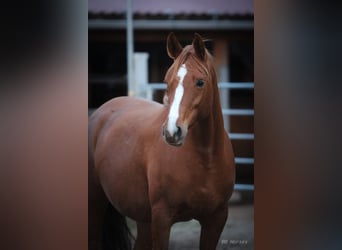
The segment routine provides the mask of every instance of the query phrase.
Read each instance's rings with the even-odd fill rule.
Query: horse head
[[[168,109],[168,115],[163,125],[162,132],[163,137],[167,143],[173,146],[180,146],[184,144],[188,131],[195,124],[199,121],[209,116],[212,111],[213,101],[213,96],[214,88],[217,87],[217,80],[215,71],[213,66],[212,57],[205,47],[203,40],[196,32],[191,45],[188,45],[183,48],[178,41],[174,33],[170,33],[167,39],[167,52],[170,58],[174,60],[172,65],[167,72],[164,80],[167,84],[167,89],[164,96],[164,104]]]

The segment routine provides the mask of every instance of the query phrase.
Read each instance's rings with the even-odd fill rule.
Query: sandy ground
[[[230,200],[229,212],[229,216],[216,249],[221,250],[231,249],[235,250],[240,249],[249,250],[254,249],[254,216],[253,193],[249,191],[244,192],[235,192]],[[194,220],[177,223],[172,226],[169,246],[169,250],[198,250],[199,248],[200,226],[198,222]],[[128,221],[129,226],[131,227],[132,232],[136,237],[136,232],[135,223],[132,221]]]

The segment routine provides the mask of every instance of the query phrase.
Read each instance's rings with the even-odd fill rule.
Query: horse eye
[[[196,81],[196,86],[199,87],[203,87],[204,83],[205,82],[201,79],[200,79]]]

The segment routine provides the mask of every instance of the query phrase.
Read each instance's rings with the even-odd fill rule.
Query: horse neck
[[[215,85],[213,91],[214,91],[213,98],[213,104],[212,111],[209,116],[201,120],[193,127],[192,140],[195,146],[202,152],[214,153],[214,154],[224,150],[224,137],[225,139],[224,132],[225,134],[222,112],[219,93],[217,85]]]

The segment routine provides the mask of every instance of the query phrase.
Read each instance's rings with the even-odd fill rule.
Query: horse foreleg
[[[151,250],[152,248],[152,242],[151,227],[151,223],[149,223],[137,222],[137,238],[135,242],[134,250]]]
[[[228,209],[227,207],[225,208],[220,210],[216,212],[212,215],[207,217],[200,220],[201,227],[200,246],[200,250],[211,250],[216,249],[217,244],[225,224],[228,216]]]
[[[153,250],[167,250],[168,248],[169,239],[170,233],[170,229],[172,225],[172,220],[167,208],[167,206],[159,205],[157,205],[152,207],[152,240]]]

